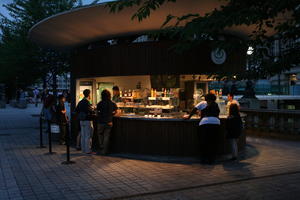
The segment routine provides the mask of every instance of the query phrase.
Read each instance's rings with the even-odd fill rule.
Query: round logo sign
[[[226,58],[226,54],[225,50],[217,48],[218,49],[213,50],[211,53],[211,57],[212,61],[216,64],[223,64],[225,62]]]

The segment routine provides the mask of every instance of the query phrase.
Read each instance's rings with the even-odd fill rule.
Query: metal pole
[[[67,160],[61,163],[66,165],[70,164],[74,164],[75,162],[70,160],[70,136],[69,125],[67,122],[65,129],[66,127],[66,139],[65,137],[66,145],[66,156]]]
[[[40,135],[40,146],[36,148],[46,148],[43,144],[43,120],[41,116],[39,117],[39,121]]]
[[[47,155],[51,155],[56,153],[54,152],[52,152],[52,139],[51,126],[50,121],[47,121],[47,125],[48,135],[49,151],[49,152],[45,154]]]
[[[52,139],[51,126],[49,121],[48,124],[48,135],[49,149],[49,154],[53,153],[52,152]]]

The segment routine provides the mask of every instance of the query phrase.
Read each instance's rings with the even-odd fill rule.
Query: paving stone
[[[126,199],[181,199],[229,199],[288,199],[300,199],[300,142],[291,142],[275,140],[268,140],[253,138],[248,138],[249,146],[238,162],[225,162],[211,166],[194,163],[189,164],[154,162],[106,156],[87,156],[71,149],[72,160],[77,164],[66,166],[60,163],[65,160],[65,147],[57,145],[54,141],[53,150],[58,154],[46,156],[47,149],[38,149],[39,136],[37,120],[30,115],[40,112],[35,108],[30,107],[24,110],[8,109],[0,110],[0,134],[5,134],[0,139],[0,200],[35,199],[83,199],[87,200],[94,199],[111,199],[116,197]]]

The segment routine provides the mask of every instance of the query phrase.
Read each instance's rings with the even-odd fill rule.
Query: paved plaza
[[[121,158],[114,155],[109,156],[85,155],[72,149],[71,154],[74,165],[62,165],[61,162],[65,160],[65,147],[55,143],[53,149],[57,154],[51,155],[45,155],[47,149],[36,149],[39,139],[38,119],[36,116],[39,112],[39,108],[30,107],[24,110],[9,108],[0,110],[0,200],[34,200],[38,199],[45,200],[55,199],[86,200],[129,199],[133,200],[146,199],[153,200],[172,199],[177,200],[200,199],[206,200],[215,199],[226,199],[265,200],[272,199],[296,200],[300,199],[300,142],[294,142],[260,139],[248,137],[248,144],[246,150],[240,157],[238,162],[224,162],[213,165],[203,165],[193,161],[189,162],[181,161],[177,157],[177,162],[159,162]]]

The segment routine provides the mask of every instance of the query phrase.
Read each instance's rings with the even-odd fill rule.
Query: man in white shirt
[[[199,124],[199,126],[201,126],[207,124],[213,124],[220,125],[220,121],[218,117],[219,113],[219,110],[216,109],[216,113],[215,116],[203,116]],[[203,101],[199,103],[195,106],[196,109],[200,111],[204,110],[207,106],[207,101]]]

